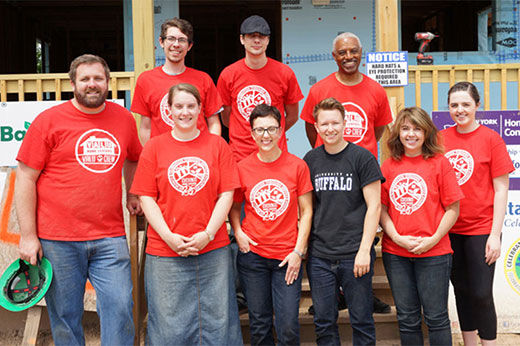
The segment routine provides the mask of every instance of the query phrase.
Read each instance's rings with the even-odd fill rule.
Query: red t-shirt
[[[303,96],[294,73],[288,66],[269,58],[268,62],[263,68],[255,70],[248,67],[245,63],[245,59],[240,60],[225,68],[222,72],[217,83],[217,87],[224,105],[231,106],[231,111],[229,123],[229,135],[230,145],[237,162],[256,151],[257,147],[251,135],[251,128],[249,122],[250,113],[256,105],[263,103],[276,107],[282,116],[281,127],[285,128],[284,106],[296,103],[301,100]],[[287,141],[284,131],[279,141],[279,145],[282,150],[287,151]]]
[[[122,168],[125,160],[137,161],[142,149],[138,138],[135,120],[128,110],[112,102],[106,102],[104,111],[96,114],[87,114],[80,111],[70,101],[43,111],[29,127],[17,156],[17,160],[36,170],[41,170],[37,183],[37,231],[40,238],[49,240],[72,241],[84,241],[125,235],[122,205]]]
[[[426,160],[422,156],[412,157],[403,156],[400,162],[390,157],[382,164],[382,172],[387,181],[382,185],[381,197],[382,203],[388,207],[388,212],[399,234],[426,237],[432,236],[436,231],[445,212],[445,207],[457,201],[461,200],[464,196],[456,181],[455,174],[448,160],[443,155],[439,154]],[[387,234],[383,235],[382,251],[405,257],[427,257],[436,256],[453,253],[447,233],[434,247],[425,253],[418,255],[412,253],[393,242]]]
[[[504,142],[498,133],[484,126],[480,125],[474,132],[462,134],[457,132],[456,127],[451,127],[440,132],[445,146],[446,156],[454,168],[459,183],[465,196],[460,205],[460,214],[456,223],[449,232],[467,235],[482,235],[489,234],[492,226],[494,197],[493,178],[515,171]]]
[[[294,248],[297,240],[298,230],[298,197],[312,190],[309,169],[304,161],[287,152],[283,152],[281,156],[273,162],[267,163],[259,160],[256,153],[250,155],[238,164],[241,185],[240,189],[235,190],[235,202],[241,202],[245,199],[245,217],[242,223],[242,230],[253,240],[259,244],[255,246],[250,244],[251,251],[263,257],[283,260]]]
[[[196,139],[186,142],[179,141],[173,138],[169,132],[153,138],[146,144],[140,159],[131,190],[134,194],[154,197],[171,231],[189,237],[196,233],[204,230],[212,214],[219,194],[227,191],[231,191],[240,186],[236,164],[227,144],[221,137],[211,134],[207,131],[203,131]],[[151,226],[148,226],[147,254],[168,257],[180,256],[167,245]],[[229,243],[225,222],[217,232],[214,239],[200,253],[204,253],[225,246]]]
[[[392,122],[392,115],[385,90],[375,81],[363,74],[363,79],[359,84],[351,86],[344,85],[338,81],[334,72],[328,76],[315,84],[311,87],[300,116],[303,120],[314,125],[315,121],[313,114],[314,106],[326,98],[333,97],[343,104],[346,110],[345,119],[345,126],[344,136],[345,140],[355,143],[369,150],[376,158],[378,157],[377,142],[375,136],[375,127],[383,126]],[[318,134],[315,146],[316,147],[324,143]]]
[[[208,129],[205,118],[209,117],[220,111],[222,107],[222,102],[215,86],[209,75],[204,72],[187,67],[185,71],[178,75],[168,75],[162,69],[162,65],[151,70],[143,72],[138,77],[130,110],[143,116],[151,118],[151,138],[165,132],[169,132],[174,125],[168,105],[168,92],[171,86],[181,83],[189,83],[195,86],[199,91],[201,98],[201,111],[197,125],[200,130]]]

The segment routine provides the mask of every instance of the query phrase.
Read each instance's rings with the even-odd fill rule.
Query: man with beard
[[[181,83],[188,83],[194,85],[199,91],[201,98],[201,115],[198,119],[197,127],[201,130],[209,129],[210,133],[221,135],[221,127],[218,113],[222,110],[222,102],[213,81],[207,73],[185,66],[185,55],[190,51],[193,45],[193,27],[187,20],[175,18],[165,21],[161,26],[161,33],[159,42],[164,51],[165,61],[164,65],[142,73],[138,78],[130,111],[141,115],[139,134],[143,146],[151,137],[170,131],[173,123],[168,105],[168,92],[171,86]]]
[[[52,263],[53,279],[45,298],[55,345],[80,345],[85,343],[82,325],[84,291],[87,277],[96,291],[97,309],[101,323],[101,343],[105,345],[133,345],[134,333],[132,313],[132,287],[129,256],[123,219],[121,173],[123,169],[127,192],[131,184],[141,150],[134,119],[128,110],[112,102],[106,102],[110,70],[102,57],[86,54],[75,59],[71,64],[69,74],[74,95],[74,99],[42,112],[29,127],[17,157],[19,162],[15,187],[15,199],[21,235],[19,245],[20,257],[34,265],[44,256]],[[131,214],[141,213],[138,197],[127,194],[127,207]]]

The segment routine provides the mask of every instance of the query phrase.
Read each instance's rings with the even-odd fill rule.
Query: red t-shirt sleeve
[[[228,80],[228,75],[227,77],[228,71],[224,70],[219,77],[218,81],[217,82],[217,89],[223,103],[223,105],[227,106],[231,106],[232,101],[230,92]]]
[[[41,170],[44,168],[49,156],[52,147],[49,145],[48,138],[43,137],[43,132],[41,127],[42,119],[36,119],[29,128],[20,147],[16,160],[21,162],[30,167],[37,170]]]
[[[315,95],[314,97],[313,89],[311,88],[308,95],[301,113],[300,118],[305,121],[309,123],[314,124],[315,120],[313,116],[313,111],[314,107],[316,104]]]
[[[298,102],[302,99],[303,99],[303,95],[300,88],[296,77],[293,71],[291,70],[290,69],[287,83],[288,87],[286,94],[285,92],[284,103],[285,105],[289,105],[294,104]]]
[[[459,185],[453,168],[449,162],[448,159],[443,156],[440,156],[441,161],[440,164],[440,176],[441,181],[439,181],[440,199],[443,207],[447,207],[451,204],[464,198],[464,195]]]
[[[306,163],[304,161],[299,163],[298,170],[298,188],[297,195],[299,196],[303,195],[308,192],[313,190],[313,188],[310,176],[310,171]]]
[[[220,157],[219,161],[220,169],[220,183],[218,189],[218,194],[236,189],[236,188],[240,187],[240,181],[237,166],[235,160],[229,147],[225,141],[222,138],[218,137],[220,149]]]
[[[207,76],[206,84],[205,99],[204,103],[205,111],[204,117],[208,118],[218,112],[222,107],[222,101],[218,91],[216,87],[213,82],[209,76]]]
[[[492,151],[491,160],[491,174],[492,178],[495,178],[505,174],[510,173],[514,171],[514,166],[508,153],[506,145],[502,138],[497,135],[493,137],[491,145],[492,146],[491,153]]]
[[[139,159],[138,165],[135,173],[133,182],[130,192],[131,194],[154,197],[158,197],[158,190],[156,178],[157,160],[154,143],[157,141],[149,140],[145,146]]]
[[[145,94],[144,90],[147,86],[144,86],[145,82],[142,73],[138,78],[134,91],[134,95],[131,106],[131,111],[146,117],[152,117],[149,111],[149,107],[148,107],[144,98]]]

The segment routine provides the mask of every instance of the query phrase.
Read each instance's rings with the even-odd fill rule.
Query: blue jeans
[[[273,309],[275,318],[274,323],[279,345],[299,345],[300,341],[298,320],[301,289],[302,271],[301,267],[297,280],[290,285],[286,283],[285,278],[287,266],[280,268],[281,260],[265,258],[250,251],[246,253],[238,253],[237,264],[239,277],[247,299],[251,337],[251,345],[275,345],[272,332],[273,322]]]
[[[126,236],[88,241],[59,241],[41,240],[44,256],[48,258],[52,265],[53,277],[51,285],[45,296],[54,342],[57,345],[85,345],[82,321],[84,309],[84,297],[86,280],[89,279],[96,292],[96,307],[100,320],[102,345],[133,345],[134,339],[134,330],[132,310],[133,305],[130,260]]]
[[[147,345],[243,345],[230,260],[231,258],[229,245],[197,256],[181,257],[164,257],[147,255],[145,267],[145,290],[148,306]]]
[[[351,325],[353,329],[353,345],[375,345],[375,327],[373,317],[373,297],[372,288],[373,266],[375,258],[375,251],[371,249],[371,267],[368,273],[359,278],[355,278],[353,273],[354,263],[354,257],[340,260],[331,260],[309,256],[307,264],[307,271],[315,313],[314,320],[316,336],[318,345],[340,345],[340,341],[337,323],[338,316],[337,295],[337,288],[338,284],[342,286],[349,313]]]
[[[402,345],[423,345],[423,335],[421,327],[422,319],[421,313],[422,309],[428,330],[430,345],[452,345],[450,322],[447,309],[449,281],[452,262],[452,254],[419,258],[403,257],[387,253],[383,253],[384,264],[396,306],[401,341]]]

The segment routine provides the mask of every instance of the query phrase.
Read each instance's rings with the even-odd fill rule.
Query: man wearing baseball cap
[[[287,146],[285,133],[298,119],[299,102],[303,97],[294,72],[286,65],[266,56],[266,51],[271,33],[269,25],[262,16],[254,15],[243,20],[240,29],[240,41],[245,50],[245,58],[240,60],[225,68],[220,75],[217,86],[224,105],[222,116],[223,124],[229,128],[229,141],[235,157],[238,162],[258,149],[253,139],[249,122],[249,115],[256,105],[263,103],[276,107],[283,116],[281,120],[282,134],[279,144],[282,150],[287,151]]]

